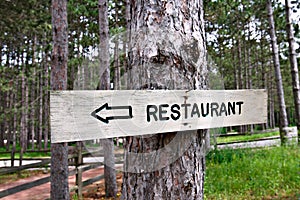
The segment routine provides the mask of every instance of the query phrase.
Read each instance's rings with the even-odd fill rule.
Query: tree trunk
[[[273,56],[273,62],[275,70],[275,75],[277,86],[277,93],[279,102],[280,114],[280,131],[281,143],[284,144],[286,143],[288,130],[287,131],[288,125],[287,116],[284,95],[282,80],[280,68],[279,54],[276,35],[274,22],[273,15],[272,5],[271,0],[267,0],[267,5],[268,17],[270,28],[270,34],[272,46]]]
[[[49,103],[49,74],[48,65],[47,61],[45,61],[44,66],[44,74],[45,78],[43,82],[44,82],[43,87],[44,85],[43,100],[44,105],[43,108],[43,117],[41,118],[45,119],[43,121],[44,129],[44,149],[46,150],[48,149],[48,145],[49,127],[49,116],[50,112],[49,105],[50,101]],[[46,57],[44,60],[47,60]]]
[[[4,120],[4,133],[6,136],[7,141],[6,146],[6,151],[9,151],[10,147],[11,139],[11,137],[9,133],[9,122],[8,118],[5,117]],[[9,91],[8,91],[4,93],[5,105],[4,109],[9,110],[9,101],[10,103],[9,99],[10,101],[9,96]]]
[[[245,47],[246,47],[245,50],[246,50],[245,55],[247,55],[247,59],[248,69],[246,69],[248,77],[247,82],[247,89],[252,89],[253,85],[252,86],[253,68],[253,64],[251,62],[251,40],[250,33],[251,33],[250,29],[250,25],[248,25],[248,32],[249,32],[248,36],[248,40],[249,44],[248,45],[248,49],[246,44]],[[250,134],[253,134],[254,130],[254,126],[252,123],[250,126],[249,124],[250,130]]]
[[[34,77],[31,81],[31,105],[30,114],[31,136],[31,149],[34,150],[35,146],[35,111],[36,107],[35,98],[37,98],[36,93],[36,82],[33,80],[35,80]],[[33,77],[37,76],[36,75],[36,70],[34,65],[33,73]]]
[[[145,0],[139,2],[131,1],[130,45],[129,54],[129,89],[207,89],[207,71],[203,23],[202,1],[187,1],[177,0],[170,2]],[[203,199],[204,172],[205,166],[205,140],[206,130],[167,133],[138,137],[127,137],[125,145],[125,155],[123,179],[122,194],[122,199]]]
[[[52,0],[52,25],[53,43],[51,71],[51,90],[67,90],[67,73],[68,51],[68,32],[67,9],[67,0]],[[69,193],[68,178],[68,143],[52,143],[51,146],[51,199],[55,200],[58,199],[64,200],[65,199],[70,199]]]
[[[114,88],[115,90],[119,90],[120,88],[120,70],[119,53],[119,38],[117,35],[116,38],[114,50]]]
[[[38,147],[40,151],[42,148],[43,132],[43,70],[41,70],[39,74],[39,109],[38,113],[39,119],[39,124],[38,128],[39,126],[38,143]]]
[[[100,43],[100,76],[101,76],[99,88],[102,90],[110,90],[110,75],[109,52],[109,37],[108,32],[109,34],[108,19],[108,0],[99,0],[99,21]],[[102,139],[102,143],[104,151],[104,162],[105,166],[104,167],[105,187],[106,197],[116,197],[117,193],[116,175],[114,155],[114,146],[113,139]]]
[[[115,43],[114,52],[114,88],[115,90],[119,90],[120,88],[120,69],[119,48],[119,41],[120,37],[118,33],[117,35],[114,36]],[[119,29],[119,21],[118,23],[119,18],[118,14],[119,10],[118,9],[118,5],[116,5],[115,8],[115,28],[118,29]]]
[[[21,149],[20,150],[20,154],[19,165],[22,166],[22,162],[23,156],[24,151],[26,151],[26,115],[26,110],[27,108],[25,107],[26,95],[26,88],[25,71],[25,66],[23,63],[22,70],[22,75],[21,92],[21,126],[20,141],[20,145]]]
[[[5,91],[0,90],[0,113],[1,111],[0,118],[0,148],[5,147],[4,141],[5,137],[4,120],[5,119],[3,115],[4,115],[5,111],[5,106],[6,100],[4,96]],[[0,39],[0,55],[2,55],[2,43]],[[0,56],[0,65],[2,69],[2,56]],[[1,80],[3,77],[4,79],[2,70],[1,69],[0,78]]]
[[[0,147],[2,147],[0,148],[5,147],[4,141],[5,137],[4,132],[5,131],[4,128],[3,117],[1,115],[4,114],[5,110],[4,107],[5,103],[4,92],[0,91],[0,100],[1,98],[0,105],[0,112],[3,114],[0,114]],[[1,79],[1,74],[0,77]]]
[[[297,60],[297,56],[295,48],[295,40],[293,31],[293,27],[291,17],[291,5],[290,0],[285,0],[286,17],[286,21],[287,25],[286,24],[288,38],[289,46],[289,57],[291,70],[292,80],[293,91],[294,101],[295,106],[296,120],[298,132],[298,142],[300,145],[300,96],[299,77]]]
[[[35,122],[36,100],[37,96],[36,89],[36,82],[37,84],[36,80],[35,82],[37,74],[36,71],[36,66],[37,66],[35,61],[36,57],[35,56],[37,53],[37,38],[36,34],[34,34],[34,38],[32,46],[32,62],[33,72],[31,82],[31,100],[30,119],[30,123],[31,129],[30,127],[31,137],[31,149],[34,150],[35,148]]]
[[[270,71],[268,75],[268,91],[269,107],[269,127],[272,129],[276,128],[275,127],[275,115],[274,100],[275,102],[274,91],[273,93],[274,89],[273,87],[274,85],[274,81],[272,73],[273,73],[272,69],[270,69]]]
[[[18,97],[17,93],[12,92],[11,97],[11,103],[13,106],[13,122],[12,139],[12,144],[13,142],[11,153],[11,164],[12,168],[14,165],[14,161],[16,149],[16,143],[17,137],[16,139],[16,134],[18,130],[18,125],[17,127],[18,122],[17,115],[18,115],[17,108],[17,101]],[[18,80],[15,80],[14,86],[18,91]]]

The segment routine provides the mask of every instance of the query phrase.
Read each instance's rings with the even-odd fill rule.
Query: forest
[[[49,1],[38,1],[33,0],[29,1],[1,1],[0,62],[0,93],[1,97],[0,110],[0,148],[7,144],[7,151],[14,140],[25,149],[34,149],[35,145],[40,149],[47,149],[49,144],[49,103],[51,47],[52,36],[51,27],[51,6]],[[252,126],[240,131],[251,132],[255,128],[261,129],[272,128],[279,125],[280,105],[277,94],[277,81],[274,70],[273,52],[271,46],[270,28],[265,0],[247,1],[215,0],[217,1],[204,1],[204,13],[208,57],[210,69],[209,81],[210,89],[267,89],[269,98],[269,116],[268,123],[262,126]],[[68,36],[69,40],[68,83],[67,89],[96,89],[99,81],[97,75],[99,74],[95,57],[98,53],[99,34],[97,1],[89,0],[76,1],[70,0],[68,4]],[[292,80],[293,72],[290,66],[289,40],[293,41],[297,59],[299,61],[299,4],[295,1],[291,1],[290,23],[294,30],[293,37],[288,35],[285,8],[282,2],[274,1],[272,6],[278,46],[279,61],[283,87],[287,121],[290,126],[296,125],[297,117],[293,95],[293,91],[300,88],[295,88]],[[121,83],[120,79],[126,71],[126,48],[120,38],[126,30],[126,1],[109,1],[109,27],[111,54],[110,61],[111,71],[110,82],[115,84],[115,88],[119,87]]]
[[[279,127],[281,140],[284,144],[287,133],[286,128],[293,126],[300,128],[300,92],[298,66],[299,61],[300,31],[300,5],[298,1],[260,0],[203,0],[204,24],[199,29],[204,28],[208,75],[207,88],[213,90],[265,89],[268,94],[268,122],[264,124],[247,125],[222,128],[221,133],[233,132],[247,133]],[[30,0],[26,1],[10,0],[2,0],[0,4],[0,148],[8,152],[16,153],[16,148],[20,146],[20,156],[28,150],[49,150],[51,142],[50,117],[50,98],[51,82],[53,41],[52,6],[50,0]],[[125,41],[130,33],[130,16],[133,12],[130,8],[131,1],[108,0],[106,19],[100,17],[99,1],[91,0],[67,0],[67,48],[68,53],[66,90],[131,89],[137,89],[130,84],[128,77],[132,75],[129,60],[135,59],[135,55],[131,55]],[[102,79],[103,69],[99,69],[104,43],[100,41],[105,31],[101,25],[108,19],[109,47],[107,58],[109,65],[108,80],[105,84]],[[170,83],[166,86],[141,84],[139,89],[164,89],[177,88]],[[158,63],[167,59],[163,52],[156,58]],[[167,73],[158,70],[157,74],[163,74]],[[183,74],[189,76],[188,69]],[[185,23],[179,24],[184,27]]]

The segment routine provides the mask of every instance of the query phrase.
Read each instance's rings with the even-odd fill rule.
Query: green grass
[[[228,199],[232,200],[247,199],[281,199],[285,198],[292,199],[300,199],[300,149],[296,146],[289,146],[287,147],[278,147],[258,149],[234,149],[217,150],[210,152],[207,156],[207,164],[205,184],[205,199]]]
[[[26,152],[23,154],[23,158],[44,158],[52,156],[50,152]],[[9,159],[11,158],[11,154],[9,153],[1,153],[0,156],[1,159]],[[20,151],[21,149],[20,145],[18,144],[16,144],[16,151]],[[6,152],[6,147],[1,147],[0,150],[0,152]],[[20,158],[20,153],[15,153],[15,158],[18,159]],[[10,145],[10,152],[12,148],[12,145]],[[48,148],[50,149],[50,144],[48,144]],[[30,150],[31,150],[31,146],[27,149]],[[35,148],[36,151],[39,151],[37,150],[39,149]],[[44,147],[44,144],[42,144],[43,146],[41,147]]]
[[[275,136],[279,136],[279,132],[271,132],[267,133],[263,133],[250,135],[234,136],[220,137],[217,138],[217,143],[226,143],[231,142],[248,141],[258,139],[264,138],[267,137]]]
[[[51,154],[50,152],[27,152],[23,154],[23,158],[50,158]],[[9,159],[11,158],[11,154],[7,153],[3,154],[0,154],[0,158],[3,159]],[[20,153],[16,153],[15,155],[15,159],[19,159],[20,157]]]

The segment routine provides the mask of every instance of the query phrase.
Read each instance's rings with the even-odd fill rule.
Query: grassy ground
[[[246,199],[300,199],[300,149],[296,146],[290,146],[288,147],[278,147],[258,149],[237,149],[233,150],[229,149],[212,151],[207,156],[207,166],[205,184],[205,199],[218,199],[222,200],[227,199],[233,200]]]
[[[3,184],[7,184],[18,180],[41,174],[43,174],[43,171],[41,170],[24,170],[18,173],[14,173],[10,174],[0,175],[0,185]]]
[[[38,152],[26,152],[23,154],[23,158],[50,158],[51,154],[50,152],[44,152],[40,151],[36,148],[34,149]],[[6,151],[6,147],[1,147],[0,150],[0,159],[9,159],[11,158],[11,154],[9,153],[4,153],[8,151]],[[19,152],[20,152],[21,148],[19,144],[16,144],[16,151]],[[15,159],[19,159],[20,157],[20,153],[15,153]],[[12,146],[12,145],[11,144],[9,149],[11,152]],[[50,149],[50,144],[48,144],[48,149]],[[28,149],[28,150],[32,150],[30,146]],[[44,144],[42,144],[42,147],[44,147]]]
[[[279,136],[279,132],[271,132],[267,133],[264,133],[248,135],[234,136],[222,137],[218,137],[217,139],[217,143],[226,143],[231,142],[244,141],[248,141],[252,140],[259,139],[267,137],[275,136]]]
[[[23,158],[50,158],[51,154],[50,152],[27,152],[23,154]],[[4,154],[0,154],[0,158],[3,159],[9,159],[11,158],[11,154],[7,153],[2,153]],[[20,157],[20,153],[16,153],[15,155],[15,159],[19,159]]]

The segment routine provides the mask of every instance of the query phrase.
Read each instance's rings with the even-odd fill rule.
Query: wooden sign
[[[265,90],[194,90],[190,91],[178,90],[138,90],[98,91],[57,91],[51,92],[50,104],[51,116],[51,142],[54,143],[118,137],[141,135],[169,132],[192,130],[250,124],[267,123],[267,94]]]

